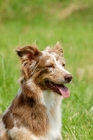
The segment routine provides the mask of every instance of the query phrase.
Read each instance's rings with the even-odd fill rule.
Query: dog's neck
[[[56,106],[60,106],[62,98],[62,96],[57,94],[58,93],[55,93],[49,90],[46,90],[40,87],[36,84],[34,83],[32,79],[30,79],[26,82],[24,82],[26,83],[22,85],[22,89],[21,87],[18,94],[21,94],[21,92],[25,92],[23,93],[25,94],[29,94],[26,96],[32,97],[33,95],[33,99],[34,97],[36,101],[36,98],[38,102],[44,105],[48,108],[49,105],[49,108],[54,106],[58,107]],[[26,92],[28,92],[28,93],[24,93]]]
[[[39,87],[39,86],[34,83],[32,79],[28,80],[25,84],[26,85],[22,85],[22,87],[19,91],[18,95],[19,95],[24,92],[25,92],[24,95],[26,95],[32,98],[34,98],[34,99],[37,105],[37,103],[44,105],[47,111],[47,114],[50,118],[51,114],[52,116],[56,122],[57,121],[59,120],[60,123],[61,115],[61,104],[62,96],[57,94],[58,93],[55,93],[49,90],[44,90]],[[61,128],[61,124],[59,124],[60,126]],[[51,122],[51,119],[50,120]]]

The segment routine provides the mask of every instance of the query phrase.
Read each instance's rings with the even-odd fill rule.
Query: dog
[[[0,119],[0,140],[60,140],[62,139],[61,132],[61,104],[62,98],[68,98],[70,94],[70,90],[64,85],[72,80],[72,75],[66,70],[65,69],[65,63],[63,55],[63,51],[61,46],[59,42],[52,48],[48,47],[43,51],[38,50],[37,46],[34,44],[35,45],[30,45],[16,49],[16,51],[20,59],[21,65],[21,77],[19,81],[20,81],[20,88],[16,96],[9,107],[7,109],[2,115]]]

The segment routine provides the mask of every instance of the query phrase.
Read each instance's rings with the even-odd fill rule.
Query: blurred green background
[[[10,103],[18,91],[19,85],[17,81],[20,76],[20,67],[18,58],[15,52],[16,47],[25,45],[30,44],[36,41],[38,48],[42,50],[48,45],[53,46],[55,45],[57,41],[60,41],[63,47],[64,53],[66,60],[66,68],[71,72],[73,76],[73,81],[67,86],[70,88],[71,94],[70,98],[63,100],[63,110],[62,133],[64,140],[93,140],[93,54],[92,56],[93,50],[93,1],[91,0],[32,0],[0,0],[0,115]]]

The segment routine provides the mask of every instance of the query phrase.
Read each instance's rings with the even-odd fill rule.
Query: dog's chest
[[[56,113],[54,117],[51,113],[52,112],[48,112],[49,124],[49,130],[47,135],[47,139],[51,140],[55,140],[60,137],[61,127],[61,118],[58,116],[56,116],[61,114],[57,111],[56,110],[57,115]]]
[[[21,137],[21,139],[26,140],[26,139],[29,140],[33,140],[31,139],[36,140],[59,140],[59,139],[61,136],[61,109],[60,107],[61,103],[61,99],[53,93],[44,93],[44,97],[42,97],[41,104],[43,104],[46,108],[46,112],[48,119],[48,128],[44,134],[43,136],[43,128],[42,130],[42,134],[41,134],[38,136],[37,136],[31,131],[25,127],[22,127],[22,126],[19,128],[17,128],[16,124],[15,127],[10,130],[9,129],[9,133],[13,140],[16,136],[17,134],[17,137]],[[37,125],[34,126],[37,127]],[[40,117],[39,119],[41,119]],[[15,121],[16,123],[16,120]]]
[[[44,102],[47,109],[47,113],[49,121],[49,130],[46,137],[46,140],[48,139],[49,140],[55,140],[59,138],[61,134],[61,98],[57,97],[56,97],[54,93],[49,93],[49,96],[48,94],[48,93],[47,93],[44,98],[45,99]]]

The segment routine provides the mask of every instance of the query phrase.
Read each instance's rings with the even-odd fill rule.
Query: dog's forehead
[[[59,54],[54,51],[49,52],[51,51],[45,51],[47,50],[43,51],[42,55],[43,53],[42,58],[42,59],[46,61],[53,61],[51,60],[56,61],[54,60],[58,61],[63,62],[65,61],[63,56],[57,55]]]

